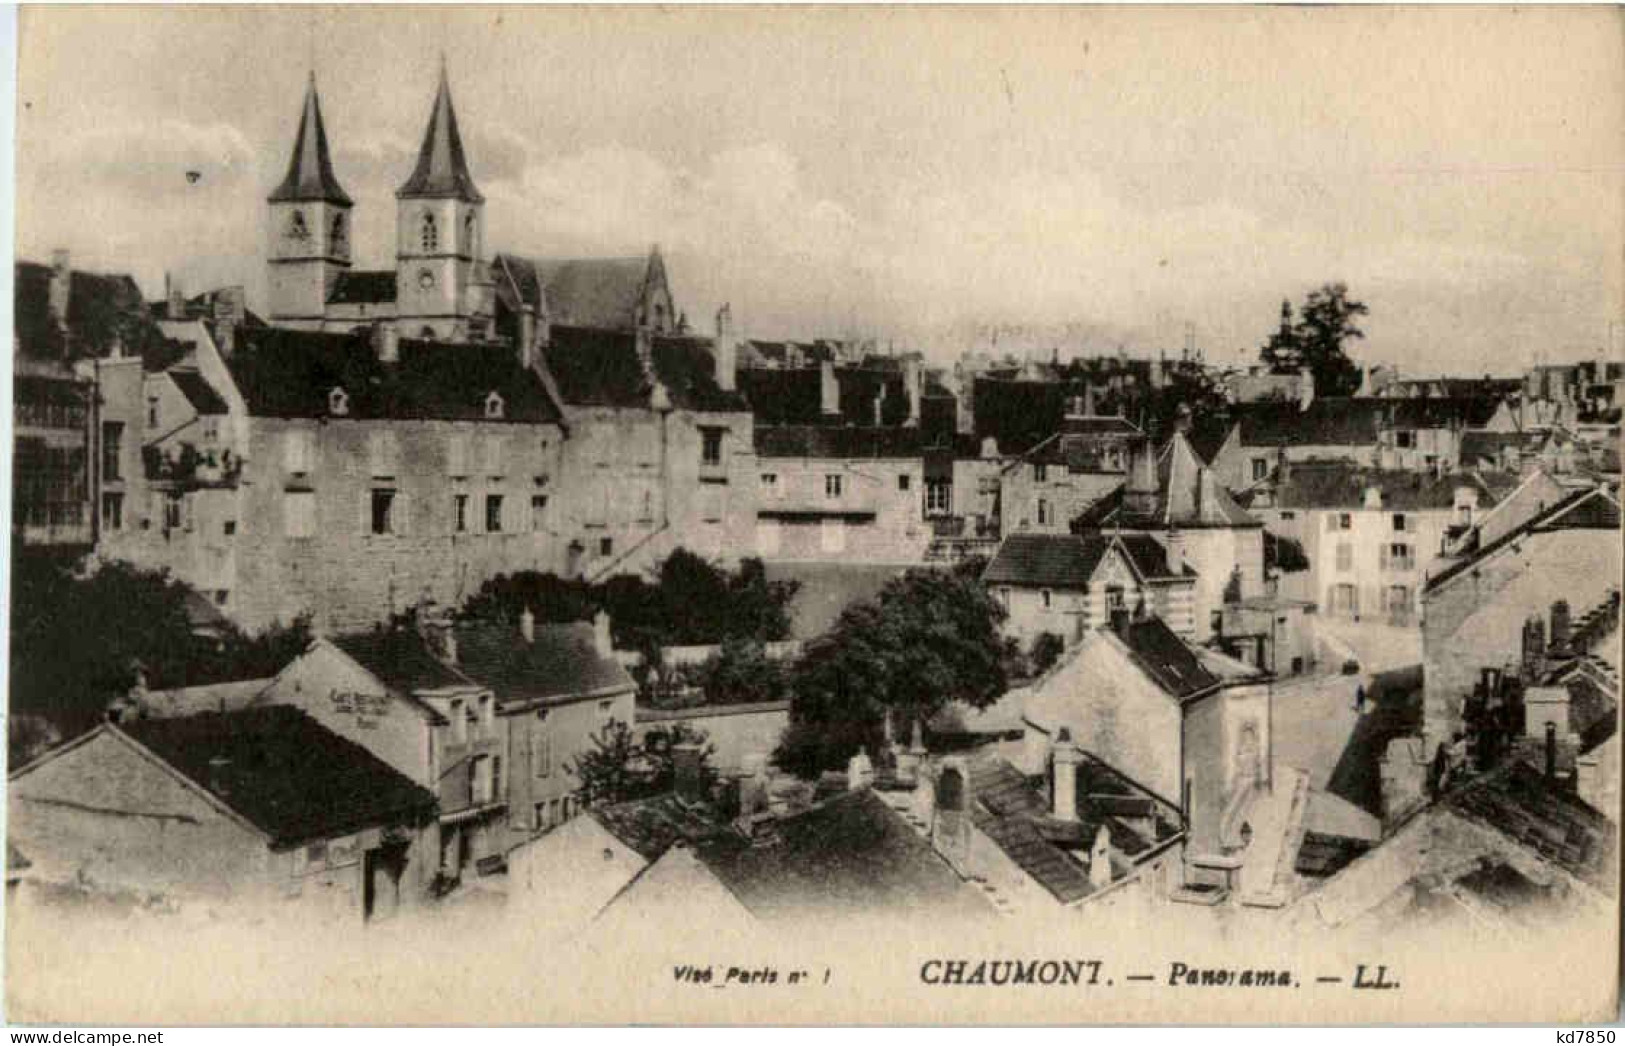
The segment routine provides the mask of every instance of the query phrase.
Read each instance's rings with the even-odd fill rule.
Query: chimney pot
[[[840,391],[833,361],[827,360],[820,361],[820,386],[821,412],[827,416],[840,414]]]
[[[614,651],[611,630],[611,620],[607,612],[600,610],[593,616],[594,645],[599,656],[607,658],[613,656]]]
[[[528,644],[533,643],[535,638],[535,616],[528,606],[522,610],[519,621],[522,638]]]
[[[736,384],[736,374],[738,363],[738,344],[731,317],[731,304],[725,302],[716,315],[716,333],[714,349],[715,379],[718,387],[724,391],[734,391]]]
[[[1078,821],[1076,799],[1077,780],[1076,769],[1082,759],[1082,751],[1072,740],[1069,729],[1062,727],[1057,733],[1051,752],[1052,779],[1051,783],[1052,813],[1057,820],[1072,822]]]
[[[381,363],[396,363],[399,359],[399,333],[392,324],[385,322],[374,326],[373,331],[374,348]]]
[[[1104,823],[1098,828],[1091,850],[1089,864],[1089,875],[1091,886],[1098,891],[1112,884],[1111,858],[1112,848],[1108,827]]]

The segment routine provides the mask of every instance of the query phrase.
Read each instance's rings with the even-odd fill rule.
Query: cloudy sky
[[[542,255],[626,254],[662,244],[680,304],[701,330],[724,299],[755,336],[869,334],[944,354],[997,327],[1006,346],[1177,351],[1189,322],[1210,358],[1237,359],[1267,337],[1282,299],[1339,279],[1372,308],[1359,355],[1420,371],[1514,371],[1535,357],[1572,358],[1625,344],[1625,79],[1615,10],[1151,9],[518,10],[363,8],[24,9],[19,16],[18,254],[39,259],[66,245],[84,267],[132,271],[155,298],[169,269],[191,290],[239,281],[262,303],[266,195],[285,169],[308,69],[315,64],[338,175],[356,203],[358,263],[392,266],[394,190],[411,170],[443,49],[493,248]]]

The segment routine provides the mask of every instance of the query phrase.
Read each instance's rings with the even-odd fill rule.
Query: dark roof
[[[269,202],[324,201],[347,207],[352,205],[352,201],[339,184],[332,166],[314,75],[312,74],[302,108],[298,129],[287,172],[282,182],[270,195]]]
[[[696,847],[696,855],[756,918],[843,918],[871,910],[898,916],[972,917],[990,915],[992,908],[952,870],[932,846],[871,790],[841,794],[807,811],[772,823],[772,843],[754,845],[736,836],[715,838]]]
[[[1160,617],[1151,617],[1129,623],[1115,633],[1133,655],[1136,661],[1156,683],[1169,693],[1182,700],[1195,696],[1210,689],[1220,682],[1201,662],[1190,646],[1176,635]]]
[[[1470,430],[1462,433],[1460,440],[1460,455],[1464,463],[1473,464],[1485,459],[1500,461],[1503,450],[1509,447],[1520,451],[1533,442],[1529,434],[1521,432],[1495,432],[1480,430]]]
[[[994,437],[1003,454],[1020,454],[1058,431],[1065,417],[1068,401],[1083,390],[1068,383],[1055,381],[1006,380],[982,376],[973,381],[971,393],[976,436],[980,438]]]
[[[476,188],[466,160],[445,70],[442,66],[438,88],[415,168],[407,181],[397,192],[397,197],[449,197],[472,203],[483,203],[483,197]]]
[[[845,459],[874,458],[921,458],[925,443],[921,430],[913,427],[858,427],[803,425],[758,425],[754,429],[754,450],[760,458],[828,458]]]
[[[604,329],[554,326],[551,344],[542,349],[545,363],[566,405],[648,408],[652,386],[638,357],[635,334]],[[650,364],[653,374],[665,387],[672,407],[698,411],[730,412],[750,409],[740,393],[724,391],[716,382],[714,360],[709,339],[657,335],[650,338]]]
[[[650,318],[638,315],[648,284],[665,282],[664,264],[658,252],[647,256],[579,259],[528,258],[510,254],[497,255],[494,267],[507,278],[497,280],[497,297],[504,308],[516,311],[526,303],[555,325],[629,331]]]
[[[339,273],[328,296],[328,304],[375,303],[395,302],[397,298],[397,272],[392,270],[348,270]]]
[[[740,370],[738,374],[739,388],[751,405],[758,425],[774,425],[819,423],[826,420],[822,412],[822,382],[820,368],[804,368],[784,369],[753,368]]]
[[[1575,796],[1546,782],[1542,773],[1517,759],[1450,794],[1444,801],[1446,807],[1528,847],[1558,867],[1612,896],[1615,884],[1611,865],[1617,845],[1617,829],[1608,817]]]
[[[381,362],[370,338],[365,335],[311,332],[271,328],[245,331],[240,345],[226,361],[252,415],[275,417],[328,417],[330,391],[342,387],[348,398],[349,418],[418,418],[486,420],[486,397],[495,390],[505,403],[502,420],[512,422],[557,422],[561,416],[538,373],[521,367],[514,349],[503,345],[459,344],[400,339],[397,363]]]
[[[517,625],[501,622],[466,622],[456,627],[459,672],[491,689],[502,706],[545,702],[554,703],[614,688],[633,689],[636,685],[617,659],[597,652],[592,623],[536,624],[533,641],[525,641]]]
[[[1618,530],[1621,524],[1620,509],[1602,487],[1577,491],[1490,543],[1479,548],[1472,554],[1454,562],[1429,578],[1424,590],[1431,590],[1462,573],[1527,534],[1550,530],[1583,529]]]
[[[1369,398],[1316,398],[1307,410],[1300,410],[1296,403],[1260,402],[1233,405],[1231,411],[1239,424],[1241,444],[1251,446],[1335,445],[1374,445],[1378,438],[1378,421],[1383,405],[1392,401]]]
[[[1475,428],[1490,421],[1503,402],[1499,396],[1472,396],[1468,397],[1423,397],[1382,399],[1383,411],[1379,424],[1385,428],[1420,429],[1455,428]]]
[[[983,574],[983,582],[990,585],[1010,584],[1023,586],[1079,589],[1085,587],[1109,549],[1115,545],[1121,548],[1135,570],[1147,581],[1196,576],[1187,566],[1178,576],[1169,565],[1163,545],[1148,535],[1107,535],[1091,532],[1086,534],[1016,533],[1004,540]]]
[[[1382,491],[1381,508],[1397,511],[1444,510],[1452,509],[1456,489],[1465,486],[1476,490],[1484,500],[1480,506],[1485,508],[1497,502],[1519,483],[1522,477],[1503,474],[1468,471],[1447,473],[1441,476],[1407,470],[1387,470],[1366,468],[1347,462],[1312,462],[1290,465],[1275,486],[1275,506],[1285,509],[1360,509],[1364,507],[1366,490],[1374,486]]]
[[[1074,531],[1105,527],[1149,529],[1212,527],[1230,528],[1262,526],[1262,522],[1240,506],[1215,472],[1199,457],[1183,433],[1178,431],[1156,452],[1154,490],[1149,489],[1144,469],[1150,464],[1138,456],[1130,463],[1129,477],[1124,484],[1089,505],[1071,524]],[[1144,446],[1135,449],[1136,456],[1149,452]],[[1136,496],[1137,489],[1146,496]]]
[[[1309,831],[1305,833],[1295,861],[1295,869],[1298,874],[1319,878],[1325,878],[1335,874],[1372,847],[1372,841]]]
[[[591,816],[620,841],[648,860],[654,861],[674,843],[680,841],[694,843],[730,832],[730,828],[715,810],[704,804],[687,803],[670,793],[601,807],[592,811]]]
[[[206,416],[223,415],[229,411],[226,402],[197,371],[188,369],[173,369],[166,372],[168,376],[198,414]]]
[[[270,705],[223,713],[212,712],[176,718],[136,719],[116,727],[271,837],[273,849],[343,835],[378,825],[423,822],[434,815],[435,797],[358,744],[330,732],[298,708]]]
[[[474,685],[468,677],[435,656],[421,635],[410,627],[380,628],[333,637],[330,642],[398,695],[409,696],[417,691]]]
[[[127,354],[144,356],[164,352],[167,342],[149,312],[139,286],[128,274],[101,274],[71,270],[67,314],[68,344],[63,346],[50,317],[50,288],[53,271],[49,265],[19,261],[14,268],[14,332],[17,357],[58,359],[106,356],[117,341]]]

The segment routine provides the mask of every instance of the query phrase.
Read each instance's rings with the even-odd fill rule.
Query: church
[[[474,180],[463,145],[444,65],[415,166],[396,193],[396,256],[392,269],[355,268],[351,238],[354,201],[341,186],[333,165],[314,74],[308,85],[286,175],[269,197],[271,238],[268,255],[269,319],[274,326],[316,331],[363,332],[387,326],[399,337],[456,342],[507,341],[529,347],[547,344],[553,326],[678,333],[680,326],[658,246],[645,257],[566,259],[486,254],[485,201]]]

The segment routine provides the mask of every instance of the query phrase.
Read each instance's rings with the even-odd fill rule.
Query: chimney
[[[230,788],[226,778],[226,772],[230,766],[230,759],[223,755],[215,755],[208,760],[208,786],[210,791],[218,797],[224,798],[230,795]],[[1550,747],[1555,742],[1548,742]]]
[[[840,390],[833,362],[828,359],[820,362],[820,392],[821,412],[826,416],[838,415],[840,411]]]
[[[1096,403],[1093,385],[1086,383],[1085,385],[1081,408],[1081,414],[1086,417],[1091,417],[1095,415],[1096,411]]]
[[[68,330],[68,316],[70,300],[71,280],[70,255],[68,251],[59,249],[52,252],[52,268],[48,292],[48,306],[50,319],[58,333],[65,336]]]
[[[1527,681],[1534,682],[1543,673],[1545,649],[1545,621],[1538,615],[1533,615],[1525,621],[1522,639],[1522,676]]]
[[[534,644],[535,636],[535,616],[527,605],[522,611],[519,619],[521,636],[526,644]]]
[[[1112,851],[1109,829],[1103,822],[1097,830],[1089,858],[1089,877],[1091,885],[1095,890],[1103,889],[1112,883],[1111,857]]]
[[[646,380],[653,379],[652,344],[652,330],[647,325],[641,324],[635,329],[635,349],[637,358],[643,374]]]
[[[211,306],[215,339],[222,354],[229,358],[234,351],[237,331],[246,320],[246,299],[244,289],[240,284],[218,289],[214,294]]]
[[[736,387],[736,373],[738,362],[738,344],[731,317],[731,305],[725,302],[716,315],[716,330],[714,347],[715,379],[718,387],[725,391],[733,391]]]
[[[883,383],[877,391],[872,406],[872,424],[877,428],[883,425],[883,409],[886,396],[886,387]]]
[[[594,634],[594,646],[599,656],[606,658],[612,657],[614,653],[611,630],[611,621],[608,613],[600,609],[594,616],[592,621]]]
[[[166,299],[166,315],[168,319],[177,321],[186,319],[186,305],[184,292],[178,280],[173,280],[167,271],[165,275]]]
[[[455,666],[458,662],[458,645],[453,626],[449,621],[442,626],[440,647],[441,657],[447,664]]]
[[[1312,404],[1315,394],[1315,385],[1313,373],[1306,365],[1299,368],[1298,404],[1300,412],[1308,410]]]
[[[1567,600],[1557,600],[1551,606],[1550,615],[1551,621],[1548,649],[1555,655],[1567,655],[1571,634],[1571,623],[1570,608]]]
[[[706,798],[703,767],[704,751],[699,743],[688,742],[672,746],[671,750],[674,778],[674,790],[678,799],[693,803],[703,802]]]
[[[399,333],[391,323],[383,322],[374,326],[372,330],[372,338],[375,351],[380,362],[393,364],[399,361]]]
[[[521,307],[519,318],[518,345],[518,358],[521,367],[527,370],[534,368],[537,337],[537,319],[535,306],[526,301]]]
[[[920,423],[924,378],[923,361],[912,356],[903,360],[903,376],[909,412],[904,425],[916,426]]]
[[[1154,512],[1158,486],[1154,452],[1149,440],[1140,440],[1131,453],[1131,459],[1129,480],[1125,488],[1124,507],[1131,515],[1147,516]]]
[[[1548,721],[1545,726],[1544,749],[1544,774],[1547,784],[1553,784],[1556,779],[1557,749],[1557,728],[1554,722]]]
[[[1065,726],[1058,730],[1051,752],[1052,777],[1051,784],[1052,812],[1055,819],[1075,823],[1078,819],[1076,800],[1077,782],[1077,766],[1082,760],[1082,751],[1072,740],[1070,732]]]
[[[873,764],[865,749],[861,749],[848,760],[847,773],[847,786],[849,791],[859,791],[867,788],[872,784],[874,776]]]

